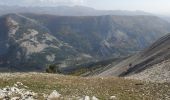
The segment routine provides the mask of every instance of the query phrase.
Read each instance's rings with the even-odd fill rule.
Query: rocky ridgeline
[[[41,95],[39,94],[34,92],[30,90],[29,91],[29,87],[24,85],[20,82],[17,82],[17,83],[10,87],[11,86],[7,86],[4,88],[0,89],[0,100],[41,100],[42,98],[38,97]],[[90,97],[91,96],[78,97],[74,96],[76,97],[71,96],[73,97],[67,97],[67,98],[63,96],[55,90],[50,94],[49,95],[47,94],[42,93],[43,97],[44,100],[99,100],[98,98],[94,96]],[[110,99],[111,100],[116,100],[116,97],[115,96],[111,96]]]

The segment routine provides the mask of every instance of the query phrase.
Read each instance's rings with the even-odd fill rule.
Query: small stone
[[[9,91],[11,90],[7,87],[2,89],[7,92],[8,91]]]
[[[0,99],[3,99],[6,95],[3,90],[0,90]]]
[[[36,100],[32,97],[28,97],[26,98],[22,100]]]
[[[28,86],[24,86],[24,88],[30,88]]]
[[[77,100],[84,100],[84,98],[80,98]]]
[[[47,100],[56,99],[60,97],[62,95],[60,94],[55,90],[48,96]]]
[[[15,87],[11,87],[10,91],[11,89],[11,92],[16,92],[14,93],[19,92],[19,89]]]
[[[24,85],[22,84],[24,83],[18,82],[15,84],[22,86]]]
[[[18,87],[18,85],[16,84],[13,85],[16,87]]]
[[[85,96],[84,100],[90,100],[90,97],[89,96]]]
[[[26,91],[24,94],[26,96],[31,97],[37,94],[35,94],[35,93],[30,91]]]
[[[48,95],[44,93],[42,93],[42,94],[44,98],[48,98]]]
[[[3,100],[10,100],[10,97],[9,96],[5,96]]]
[[[100,100],[94,96],[93,95],[92,100]]]
[[[14,97],[12,98],[10,99],[12,100],[20,100],[20,97]]]
[[[116,96],[110,96],[110,100],[116,100],[117,99]]]

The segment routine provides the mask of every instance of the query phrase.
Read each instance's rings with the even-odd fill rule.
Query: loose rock
[[[60,98],[61,94],[60,94],[55,90],[48,96],[47,100],[56,99]]]
[[[85,96],[84,100],[90,100],[90,97],[89,96]]]
[[[110,96],[110,100],[116,100],[117,99],[116,96]]]
[[[93,95],[92,100],[100,100],[94,96]]]

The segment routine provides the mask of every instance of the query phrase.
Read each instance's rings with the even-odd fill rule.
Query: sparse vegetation
[[[14,73],[12,74],[7,75],[3,74],[0,74],[0,88],[7,86],[11,86],[18,81],[29,87],[29,89],[34,91],[35,92],[40,93],[39,100],[43,100],[42,97],[41,93],[45,93],[49,94],[50,93],[54,90],[56,90],[64,96],[68,97],[69,96],[84,96],[86,95],[91,96],[95,96],[101,100],[108,100],[111,96],[115,96],[120,100],[169,100],[170,98],[170,84],[168,83],[157,83],[143,82],[134,80],[130,80],[122,78],[109,77],[105,78],[94,77],[88,78],[77,77],[60,75],[55,74],[37,73]]]
[[[52,64],[50,65],[48,65],[47,69],[46,67],[46,72],[49,73],[60,73],[59,68],[59,66]]]
[[[69,68],[69,70],[65,71],[66,74],[76,76],[81,76],[81,75],[85,76],[89,76],[102,71],[106,71],[105,70],[110,68],[111,66],[108,65],[112,64],[112,67],[115,63],[116,64],[125,59],[129,57],[121,57],[119,58],[113,58],[105,60],[94,62],[85,63],[80,65],[74,66],[73,68]]]

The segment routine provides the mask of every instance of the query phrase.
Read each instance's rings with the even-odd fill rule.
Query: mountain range
[[[11,13],[27,13],[44,14],[48,14],[62,16],[93,16],[110,15],[129,15],[133,16],[140,15],[152,15],[152,14],[141,11],[131,11],[115,10],[97,10],[93,8],[81,6],[65,6],[49,7],[33,7],[17,6],[12,6],[0,5],[0,15],[3,15]]]
[[[90,62],[112,58],[126,57],[135,53],[147,47],[156,40],[170,31],[170,24],[167,22],[157,17],[151,16],[122,16],[118,15],[110,16],[112,15],[102,16],[59,16],[43,14],[36,14],[26,13],[22,14],[12,14],[4,15],[0,17],[0,61],[1,71],[11,70],[14,71],[44,71],[47,64],[58,64],[62,67],[69,67],[82,64],[83,63]]]

